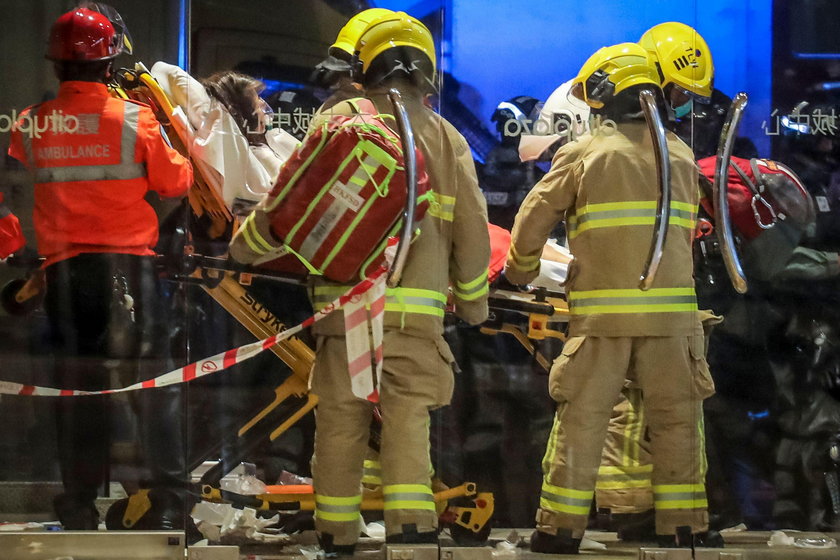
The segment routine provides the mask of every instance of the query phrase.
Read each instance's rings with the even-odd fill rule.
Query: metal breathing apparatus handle
[[[671,199],[671,182],[670,159],[665,130],[658,108],[655,94],[651,91],[646,89],[641,91],[639,95],[640,103],[645,117],[655,150],[655,157],[660,195],[657,204],[654,226],[654,234],[644,270],[639,280],[639,288],[645,291],[651,288],[662,259],[670,221]]]
[[[401,279],[407,259],[415,224],[414,220],[417,201],[417,165],[414,135],[401,94],[396,88],[391,88],[388,93],[389,99],[393,106],[404,155],[407,190],[406,204],[403,219],[403,226],[396,252],[396,256],[389,272],[387,282],[388,287],[396,287]]]
[[[742,92],[736,95],[733,100],[723,127],[718,147],[713,186],[713,198],[714,210],[722,250],[722,254],[728,275],[734,288],[738,293],[743,294],[747,292],[748,286],[735,246],[732,225],[729,213],[728,198],[728,174],[734,143],[741,118],[748,102],[748,95]]]

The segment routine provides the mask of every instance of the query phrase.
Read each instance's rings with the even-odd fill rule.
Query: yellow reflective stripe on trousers
[[[422,484],[396,484],[383,486],[384,504],[384,510],[408,509],[413,510],[424,510],[435,511],[434,495],[430,486]]]
[[[362,499],[362,495],[335,497],[316,494],[315,499],[316,503],[315,514],[318,519],[337,522],[358,522],[360,515],[360,508]]]
[[[619,289],[576,291],[570,291],[568,295],[570,313],[573,315],[621,313],[655,313],[697,311],[696,297],[693,286],[683,288],[656,288],[645,291],[638,289]]]
[[[362,482],[366,484],[377,485],[382,485],[382,469],[380,461],[370,460],[364,460],[364,466]]]
[[[596,484],[596,489],[603,490],[650,488],[652,484],[651,478],[652,474],[653,466],[650,464],[638,466],[600,466],[598,470],[598,476]]]
[[[463,283],[458,281],[453,288],[454,294],[460,299],[466,301],[473,301],[481,297],[489,292],[488,277],[488,271],[486,270],[476,278],[469,282]]]
[[[140,106],[133,103],[125,103],[122,129],[121,133],[120,160],[119,164],[43,167],[35,170],[34,183],[40,183],[115,180],[127,180],[141,178],[147,176],[145,164],[134,161]]]
[[[590,510],[592,500],[594,495],[594,491],[587,491],[561,487],[553,485],[545,480],[542,485],[542,490],[540,500],[540,507],[547,510],[574,515],[588,515]]]
[[[657,201],[627,201],[609,203],[589,204],[577,209],[575,214],[568,217],[567,224],[570,238],[574,238],[587,230],[599,228],[650,225],[655,223]],[[670,225],[694,229],[697,211],[697,207],[693,204],[676,201],[671,201]]]
[[[446,295],[432,290],[412,288],[387,288],[386,293],[385,312],[411,313],[443,317],[446,303]],[[315,311],[320,311],[345,292],[347,287],[325,285],[327,286],[316,286],[313,291],[312,301]]]
[[[642,398],[642,394],[640,389],[627,389],[626,396],[628,404],[627,411],[627,424],[624,435],[622,465],[628,466],[631,465],[635,466],[639,465],[639,459],[641,452],[642,429],[644,424],[644,410]]]
[[[452,222],[454,219],[454,210],[456,198],[452,196],[442,194],[435,192],[433,199],[429,201],[431,202],[427,213],[442,220]]]
[[[707,508],[708,506],[704,484],[675,484],[671,485],[653,485],[654,499],[654,507],[659,510],[664,509],[694,509]]]

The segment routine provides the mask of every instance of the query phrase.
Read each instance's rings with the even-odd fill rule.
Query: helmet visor
[[[133,43],[129,32],[121,16],[117,10],[111,6],[100,2],[86,2],[81,3],[79,7],[84,8],[100,13],[110,21],[115,31],[114,43],[117,54],[133,54]]]

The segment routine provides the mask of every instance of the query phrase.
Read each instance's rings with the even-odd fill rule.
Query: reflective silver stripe
[[[659,305],[670,304],[692,304],[696,303],[696,296],[664,296],[653,298],[638,297],[636,298],[631,297],[615,298],[585,298],[573,300],[573,305],[578,307],[582,306],[597,305],[607,305],[611,306],[620,305],[634,305],[655,304]]]
[[[706,500],[706,492],[694,492],[672,493],[659,493],[655,492],[654,494],[656,502],[663,501],[661,502],[670,501],[695,500]]]
[[[32,146],[32,128],[36,125],[32,124],[28,133],[21,132],[21,136],[23,147],[30,169],[33,169],[35,164],[34,156]],[[38,107],[36,106],[31,109],[30,114],[33,123],[34,123],[36,118]]]
[[[317,505],[318,511],[333,513],[357,513],[360,509],[360,503],[354,504],[342,505],[326,504],[318,500]]]
[[[655,209],[631,209],[629,210],[621,210],[605,211],[594,213],[587,213],[578,216],[576,221],[578,227],[590,221],[620,218],[647,217],[655,217],[656,213]],[[688,212],[683,210],[671,209],[671,215],[688,220],[693,220],[696,215],[692,212]]]
[[[134,158],[137,138],[138,124],[140,110],[140,106],[133,103],[125,103],[122,132],[121,137],[121,163],[125,165],[134,163]]]
[[[35,177],[35,183],[86,181],[113,180],[125,180],[141,178],[146,176],[145,164],[137,163],[125,164],[104,165],[96,166],[76,166],[41,168],[36,170]]]
[[[140,106],[133,103],[125,103],[120,143],[120,164],[76,166],[61,166],[40,168],[35,171],[35,183],[41,183],[116,180],[129,180],[147,177],[145,164],[134,161],[137,138]]]
[[[423,501],[434,502],[434,495],[427,493],[393,493],[391,494],[385,494],[384,499],[386,502],[401,501]]]

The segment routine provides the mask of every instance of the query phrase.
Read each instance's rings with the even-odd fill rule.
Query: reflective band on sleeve
[[[382,469],[379,461],[369,460],[364,460],[364,468],[362,482],[366,484],[377,485],[382,485]]]
[[[657,201],[629,201],[586,205],[577,209],[575,215],[570,215],[567,221],[570,238],[574,238],[587,230],[610,227],[639,226],[652,226],[655,222]],[[692,204],[676,201],[672,201],[671,206],[670,225],[694,230],[696,220],[697,208]]]
[[[594,495],[594,491],[585,491],[566,488],[552,485],[544,480],[540,500],[540,507],[546,510],[574,515],[588,515],[590,510],[592,500]]]
[[[342,522],[357,522],[360,517],[360,508],[362,499],[361,495],[345,497],[334,497],[316,494],[315,499],[316,502],[315,513],[316,518],[327,521]]]
[[[35,183],[95,181],[116,180],[129,180],[147,177],[146,164],[134,162],[140,106],[133,103],[125,103],[120,143],[120,164],[73,166],[66,166],[46,167],[37,169],[35,173]]]
[[[529,272],[537,269],[540,265],[540,254],[525,256],[519,254],[513,246],[510,247],[510,254],[512,263],[516,269],[525,272]]]
[[[253,252],[259,255],[263,255],[275,248],[266,242],[258,232],[256,227],[255,218],[256,214],[252,212],[245,220],[241,228],[242,233],[241,234],[249,247]]]
[[[465,283],[457,282],[453,290],[454,294],[460,299],[467,301],[472,301],[488,293],[489,289],[487,280],[488,276],[488,272],[486,269],[483,273],[473,280]]]
[[[661,288],[644,291],[637,289],[625,289],[574,291],[570,291],[568,295],[570,314],[575,315],[598,314],[635,313],[658,313],[696,311],[697,307],[696,297],[693,286],[683,288]]]
[[[454,196],[445,195],[435,192],[434,199],[430,201],[428,212],[431,215],[442,220],[450,222],[454,220],[454,211],[456,200]]]
[[[675,485],[656,485],[653,487],[654,495],[654,507],[657,509],[700,509],[707,508],[708,506],[704,484],[679,484]]]
[[[402,509],[435,511],[434,495],[430,486],[419,484],[398,484],[396,485],[388,485],[383,487],[384,503],[384,511]]]

